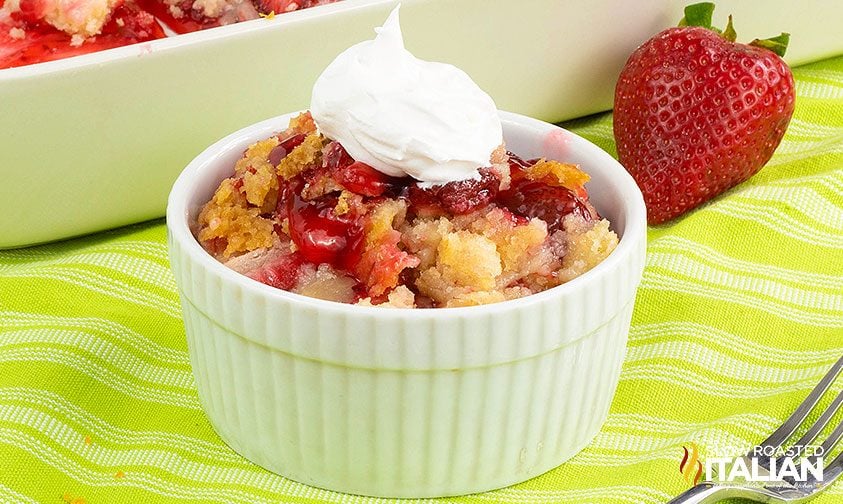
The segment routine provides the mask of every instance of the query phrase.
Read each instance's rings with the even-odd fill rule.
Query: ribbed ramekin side
[[[569,345],[533,358],[492,366],[447,370],[419,371],[380,371],[348,370],[346,380],[367,382],[347,395],[350,410],[376,411],[371,419],[354,412],[349,416],[372,428],[355,431],[357,442],[371,449],[352,452],[374,457],[370,470],[344,482],[324,482],[320,485],[353,493],[397,497],[431,497],[480,492],[520,482],[552,469],[577,453],[594,437],[605,419],[617,384],[624,353],[632,304],[630,299],[617,315],[591,334]]]
[[[391,497],[434,497],[479,492],[513,484],[541,474],[573,456],[591,440],[604,421],[616,386],[624,353],[638,272],[635,257],[617,271],[618,276],[599,278],[583,300],[562,299],[512,308],[506,327],[509,338],[496,339],[512,348],[486,348],[472,340],[479,332],[496,330],[501,313],[424,323],[304,308],[276,299],[266,299],[187,260],[173,247],[173,262],[182,297],[190,354],[202,404],[220,437],[245,457],[271,470],[301,482],[342,492]],[[546,341],[545,330],[573,331],[597,326],[593,333],[566,338],[570,343],[532,357],[478,367],[477,351],[514,356],[525,343]],[[336,348],[335,342],[360,342],[359,330],[370,332],[366,351],[391,356],[387,361],[415,363],[428,358],[429,370],[344,365],[343,356],[360,348]],[[308,346],[304,355],[270,347],[266,342],[295,335]],[[613,303],[614,317],[596,320],[600,311],[588,311],[588,303]],[[330,346],[331,361],[314,359]],[[440,368],[441,362],[454,362],[454,368]],[[240,325],[249,337],[233,332]],[[457,354],[443,360],[444,352]]]

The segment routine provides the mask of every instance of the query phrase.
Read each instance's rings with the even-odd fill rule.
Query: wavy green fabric
[[[508,489],[446,500],[459,503],[662,502],[689,487],[678,470],[683,446],[695,441],[704,456],[750,447],[775,429],[843,352],[843,57],[795,69],[798,96],[796,112],[785,139],[768,166],[753,179],[671,225],[650,229],[647,265],[635,308],[627,355],[610,416],[593,442],[574,459],[542,476]],[[156,221],[61,243],[0,253],[0,501],[57,503],[268,502],[386,502],[313,489],[264,471],[235,454],[217,438],[200,409],[188,359],[175,286],[167,263],[164,223]],[[568,127],[614,153],[609,113],[568,123]],[[843,500],[843,484],[837,484],[815,502],[829,503]]]

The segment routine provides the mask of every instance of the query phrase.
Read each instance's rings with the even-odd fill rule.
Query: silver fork
[[[843,472],[843,452],[828,464],[824,464],[823,478],[820,482],[811,474],[806,481],[798,483],[791,478],[786,478],[782,481],[769,482],[759,486],[736,483],[703,481],[672,500],[667,504],[698,504],[718,502],[723,499],[735,497],[770,503],[800,503],[808,501],[829,487]],[[776,453],[780,451],[784,442],[799,428],[843,369],[843,357],[841,357],[788,419],[765,440],[742,457],[748,468],[756,453]],[[798,441],[790,447],[802,447],[812,443],[843,404],[843,391],[841,391],[817,420]],[[843,436],[843,422],[841,422],[821,445],[822,449],[819,456],[830,453]],[[770,469],[769,457],[761,457],[755,462],[761,470],[766,471]],[[786,458],[790,458],[793,463],[799,456],[800,449],[794,449],[795,455],[777,458],[777,466],[781,468]],[[807,458],[812,464],[816,463],[818,455],[812,455]]]

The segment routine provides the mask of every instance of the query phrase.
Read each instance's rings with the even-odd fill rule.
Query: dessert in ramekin
[[[282,129],[295,114],[264,121],[225,138],[198,156],[180,176],[170,195],[167,218],[171,263],[180,292],[191,359],[202,405],[216,431],[231,447],[257,464],[298,481],[342,492],[395,497],[430,497],[470,493],[501,487],[531,478],[564,462],[590,442],[605,418],[618,381],[636,290],[643,268],[646,234],[644,201],[633,180],[613,158],[587,141],[547,123],[501,112],[506,144],[530,157],[547,157],[581,165],[590,175],[591,201],[620,236],[617,248],[604,261],[574,280],[537,294],[495,304],[427,310],[387,309],[324,301],[274,288],[230,270],[203,249],[190,230],[200,211],[249,145]]]
[[[250,145],[197,216],[196,235],[205,249],[232,269],[271,286],[326,300],[400,308],[466,306],[498,302],[534,294],[572,280],[603,260],[617,246],[617,236],[590,203],[585,185],[589,176],[577,166],[543,158],[526,161],[500,147],[494,151],[488,167],[480,169],[478,177],[425,188],[411,177],[390,177],[351,157],[340,143],[326,139],[317,130],[309,112],[294,117],[287,130]]]
[[[486,156],[502,143],[525,159],[543,158],[581,166],[589,176],[590,203],[620,237],[615,250],[590,270],[563,284],[529,295],[492,304],[434,309],[392,309],[322,300],[275,288],[231,270],[206,251],[192,233],[201,211],[249,146],[283,131],[299,112],[252,125],[210,146],[184,170],[171,191],[167,212],[169,254],[182,301],[190,356],[202,405],[216,431],[236,451],[265,468],[304,483],[342,492],[389,497],[435,497],[484,491],[524,481],[561,464],[589,443],[606,417],[619,378],[636,290],[643,269],[646,237],[646,215],[642,197],[634,181],[613,158],[589,142],[555,126],[514,114],[492,111],[501,135],[490,135],[477,152]],[[466,173],[476,169],[469,158]]]

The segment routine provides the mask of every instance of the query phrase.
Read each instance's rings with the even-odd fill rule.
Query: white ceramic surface
[[[229,132],[283,112],[308,107],[312,83],[323,68],[344,48],[371,37],[373,28],[383,22],[396,0],[345,0],[339,3],[195,33],[58,61],[0,71],[0,248],[16,247],[72,236],[162,216],[168,192],[180,170],[203,148]],[[554,122],[611,108],[615,80],[629,53],[649,36],[676,23],[686,2],[675,0],[403,0],[402,20],[408,48],[419,57],[457,64],[496,100],[497,107]],[[839,29],[843,3],[833,0],[794,2],[790,0],[718,0],[715,19],[722,26],[727,13],[734,13],[740,41],[789,31],[793,36],[787,59],[792,64],[843,53],[843,30]]]
[[[191,234],[189,226],[221,180],[232,173],[234,163],[247,145],[286,127],[290,115],[267,120],[228,136],[203,152],[184,170],[172,189],[166,214],[170,256],[181,298],[191,360],[201,403],[217,432],[234,449],[259,465],[303,483],[343,492],[392,497],[431,497],[479,492],[524,481],[563,463],[589,443],[605,419],[619,378],[636,290],[643,270],[646,235],[645,209],[640,191],[625,170],[605,152],[581,138],[545,122],[501,112],[507,148],[528,158],[542,156],[580,164],[592,177],[588,186],[593,203],[622,237],[616,250],[594,269],[562,286],[522,299],[477,307],[417,310],[364,307],[321,301],[272,288],[231,271],[205,252]]]

